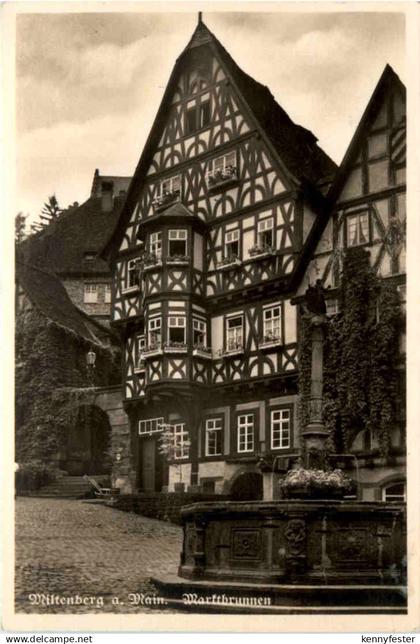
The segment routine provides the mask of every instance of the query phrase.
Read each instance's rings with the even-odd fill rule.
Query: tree
[[[46,222],[42,225],[47,225],[58,218],[61,214],[62,210],[59,205],[55,193],[54,195],[49,196],[47,202],[45,202],[41,211],[40,219],[44,222]]]
[[[26,219],[28,215],[24,215],[21,211],[15,217],[15,243],[18,244],[23,241],[26,235],[25,229],[26,225]]]

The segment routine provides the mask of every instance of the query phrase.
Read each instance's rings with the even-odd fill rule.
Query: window
[[[254,449],[254,414],[244,414],[239,416],[238,415],[237,426],[237,446],[238,452],[252,452]]]
[[[231,231],[225,233],[225,257],[239,257],[240,253],[240,245],[239,241],[240,237],[240,232],[238,228]]]
[[[95,251],[86,251],[84,254],[84,260],[87,262],[91,263],[95,260],[97,255]]]
[[[175,344],[186,344],[186,321],[184,316],[170,316],[168,320],[168,341],[170,345]]]
[[[134,289],[138,287],[140,281],[139,274],[138,261],[140,261],[136,258],[128,261],[127,265],[126,284],[126,289],[124,290]]]
[[[164,424],[164,420],[164,417],[154,418],[139,421],[139,434],[149,434],[161,431]]]
[[[205,321],[195,318],[193,320],[193,346],[197,346],[207,348],[207,325]]]
[[[327,299],[326,302],[326,314],[329,318],[339,313],[339,303],[337,298],[333,298],[335,299]]]
[[[258,246],[262,248],[272,248],[274,245],[274,237],[273,222],[273,218],[268,218],[258,222]]]
[[[151,318],[148,324],[148,342],[149,348],[157,347],[157,348],[161,346],[161,317]]]
[[[150,254],[154,256],[157,259],[161,259],[162,253],[162,232],[155,232],[150,234],[149,244],[149,248]]]
[[[355,246],[364,244],[369,242],[369,226],[368,213],[360,213],[353,215],[347,217],[347,246]]]
[[[143,335],[137,335],[136,338],[135,356],[136,362],[136,370],[140,370],[144,368],[144,362],[142,358],[142,352],[144,351],[145,347],[145,336]]]
[[[222,418],[214,418],[212,419],[207,419],[205,429],[205,456],[211,456],[222,455]]]
[[[263,335],[264,341],[276,340],[280,340],[281,336],[281,309],[280,305],[276,305],[269,308],[265,308],[263,311]]]
[[[188,107],[187,107],[185,119],[185,134],[188,135],[207,126],[210,122],[210,100],[201,98],[201,102],[196,102]]]
[[[180,195],[181,191],[181,175],[177,175],[166,179],[162,180],[160,184],[160,188],[159,192],[160,196],[172,195],[176,194]]]
[[[111,284],[104,284],[104,302],[107,303],[111,303]]]
[[[172,428],[174,436],[174,459],[177,460],[188,458],[189,454],[190,441],[188,439],[188,431],[186,430],[185,423],[173,424]]]
[[[236,349],[240,349],[243,348],[243,315],[227,318],[226,323],[226,347],[228,351],[232,351]]]
[[[390,502],[390,501],[399,502],[405,502],[406,496],[405,484],[403,482],[399,483],[394,483],[382,489],[382,500]]]
[[[84,287],[84,303],[97,303],[98,301],[98,285],[93,283],[89,283],[91,284],[85,284]]]
[[[187,257],[187,230],[183,229],[174,229],[169,231],[169,257]]]
[[[271,410],[271,449],[286,449],[291,447],[291,411],[288,407],[283,409],[275,410]]]
[[[232,151],[217,158],[210,162],[210,168],[207,176],[209,185],[210,186],[233,179],[237,179],[237,168],[236,151]]]

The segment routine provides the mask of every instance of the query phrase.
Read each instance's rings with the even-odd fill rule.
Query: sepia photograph
[[[306,616],[377,616],[384,619],[407,615],[410,592],[407,577],[406,308],[406,121],[407,107],[406,14],[382,2],[372,11],[280,8],[223,9],[223,4],[138,6],[129,12],[104,2],[102,10],[38,10],[37,3],[16,14],[15,114],[16,118],[14,520],[14,611],[16,615],[138,615],[177,616],[184,626],[192,616],[289,616],[298,622]]]

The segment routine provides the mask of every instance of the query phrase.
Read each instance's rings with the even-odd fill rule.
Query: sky
[[[17,203],[18,210],[36,218],[48,196],[54,193],[62,207],[88,199],[95,167],[103,174],[131,176],[140,156],[175,61],[187,43],[197,23],[197,13],[83,13],[49,14],[18,14],[16,33]],[[404,82],[404,18],[402,14],[378,13],[238,13],[204,12],[203,20],[245,72],[269,87],[275,98],[295,122],[313,131],[323,149],[339,164],[385,65],[389,63]]]

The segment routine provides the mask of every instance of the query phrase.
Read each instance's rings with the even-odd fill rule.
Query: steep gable
[[[235,139],[255,131],[267,152],[261,162],[273,173],[272,182],[281,182],[278,186],[270,186],[274,194],[308,184],[313,187],[330,179],[336,168],[335,164],[317,145],[313,134],[293,122],[276,102],[267,88],[255,81],[241,70],[219,42],[203,23],[199,23],[190,42],[177,61],[130,187],[115,235],[102,251],[105,255],[134,247],[137,239],[136,223],[142,217],[150,215],[154,197],[159,187],[154,185],[146,195],[145,183],[152,180],[154,174],[166,172],[170,175],[171,168],[187,162],[195,156],[203,157],[207,150],[222,149]],[[189,136],[186,109],[211,109],[209,129],[198,136]],[[203,167],[202,178],[191,177],[191,201],[197,204],[195,214],[204,218],[209,210],[203,195],[203,203],[197,197],[198,183],[203,182],[208,168]],[[242,164],[244,168],[254,162],[256,152],[251,148]],[[229,212],[228,201],[233,195],[228,196],[220,207],[221,215]],[[206,107],[206,94],[212,85],[211,108]],[[187,179],[186,204],[188,208],[188,183]],[[254,204],[244,201],[240,207]],[[211,128],[214,123],[223,126]],[[255,167],[249,172],[255,174]]]

